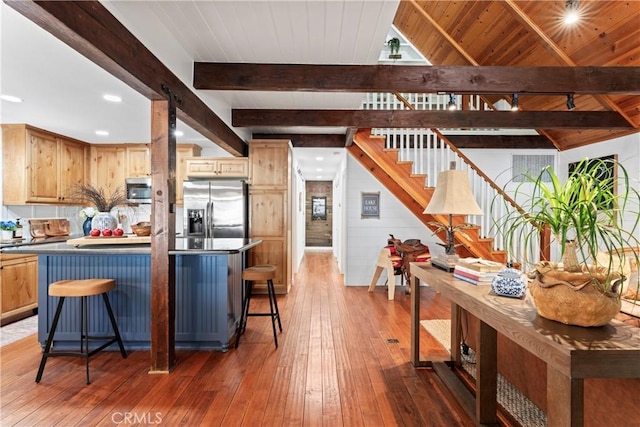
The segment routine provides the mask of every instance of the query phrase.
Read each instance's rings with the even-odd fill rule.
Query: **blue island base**
[[[176,316],[175,344],[177,349],[228,351],[241,315],[243,252],[226,254],[177,254],[175,279],[176,293]],[[108,293],[119,330],[127,350],[144,350],[150,348],[150,327],[152,320],[150,310],[150,254],[96,254],[84,253],[39,254],[38,299],[39,303],[38,340],[44,346],[58,301],[58,297],[49,297],[47,290],[50,283],[61,280],[93,278],[112,278],[116,280],[116,289]],[[59,350],[78,350],[80,335],[80,298],[67,298],[54,339],[54,349]],[[94,335],[108,335],[112,333],[109,319],[100,296],[89,297],[89,334]],[[107,349],[117,351],[117,344]]]

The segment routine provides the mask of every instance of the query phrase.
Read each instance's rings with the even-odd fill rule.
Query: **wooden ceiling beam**
[[[98,1],[46,1],[6,0],[5,3],[125,83],[150,100],[158,100],[168,98],[162,87],[168,88],[177,101],[177,116],[188,125],[232,154],[243,157],[247,150],[246,143],[221,119],[205,104]]]
[[[290,140],[293,147],[302,148],[345,148],[345,134],[307,134],[285,133],[272,134],[258,133],[254,133],[252,136],[253,139],[271,139]]]
[[[453,135],[445,134],[446,138],[459,149],[551,149],[556,149],[553,143],[546,137],[541,135]]]
[[[529,129],[543,128],[548,129],[595,129],[604,128],[609,130],[620,129],[629,129],[633,127],[616,112],[548,111],[521,111],[517,112],[505,111],[444,111],[422,110],[302,110],[232,109],[232,125],[238,127],[261,126],[299,126],[377,128],[436,128],[440,129],[451,128],[456,129],[460,128]]]
[[[513,67],[491,66],[409,66],[387,65],[333,65],[194,62],[194,83],[195,89],[217,90],[338,92],[363,92],[444,93],[493,94],[586,94],[610,93],[617,94],[640,94],[640,67]]]

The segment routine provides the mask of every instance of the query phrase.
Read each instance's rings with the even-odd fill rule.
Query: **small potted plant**
[[[13,221],[0,221],[1,240],[5,241],[10,241],[13,237],[13,233],[17,228],[17,224]]]
[[[401,44],[399,38],[395,37],[386,42],[390,50],[389,59],[401,59],[402,55],[399,53],[400,45]]]
[[[524,180],[518,184],[514,194],[515,200],[524,200],[523,211],[511,210],[496,222],[496,230],[503,237],[505,248],[509,254],[522,253],[521,259],[514,260],[531,269],[529,275],[532,280],[529,289],[540,315],[564,323],[585,326],[600,326],[609,322],[619,311],[625,268],[632,260],[637,266],[640,255],[640,242],[637,236],[640,219],[640,193],[631,186],[629,175],[623,165],[613,159],[588,161],[583,159],[563,182],[551,167],[544,168],[538,176],[524,176]],[[536,260],[538,253],[534,249],[543,231],[548,227],[558,246],[563,263]],[[607,170],[614,173],[603,174]]]

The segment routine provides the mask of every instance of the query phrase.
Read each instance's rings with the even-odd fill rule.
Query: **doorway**
[[[333,239],[332,236],[332,207],[333,203],[332,190],[332,181],[306,181],[305,186],[306,197],[305,206],[305,246],[310,247],[331,247]]]

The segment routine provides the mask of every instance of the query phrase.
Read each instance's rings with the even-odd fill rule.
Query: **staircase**
[[[385,148],[388,137],[372,135],[371,129],[362,129],[355,134],[353,144],[348,147],[348,151],[422,222],[442,240],[446,240],[445,231],[428,224],[433,221],[447,226],[449,222],[449,215],[429,215],[423,213],[433,194],[435,185],[435,177],[439,171],[449,169],[448,159],[457,158],[466,168],[472,163],[458,152],[450,149],[440,137],[435,145],[432,141],[425,146],[417,143],[418,134],[410,138],[404,137],[405,144],[399,144],[404,148]],[[454,234],[457,254],[463,257],[476,257],[506,263],[506,253],[496,248],[494,238],[482,237],[481,224]],[[427,173],[415,173],[415,164],[418,159],[430,164],[433,176],[431,180]],[[453,215],[453,225],[464,223],[480,223],[461,215]],[[486,213],[487,209],[489,197],[479,197],[478,202]],[[415,160],[400,160],[409,157],[408,153],[403,153],[403,149],[415,151]],[[424,149],[435,149],[433,156],[424,155]],[[476,198],[479,189],[477,185],[472,185]],[[492,223],[490,218],[486,222],[488,229]],[[406,140],[411,140],[412,144],[406,144]],[[434,185],[428,185],[429,180]]]

